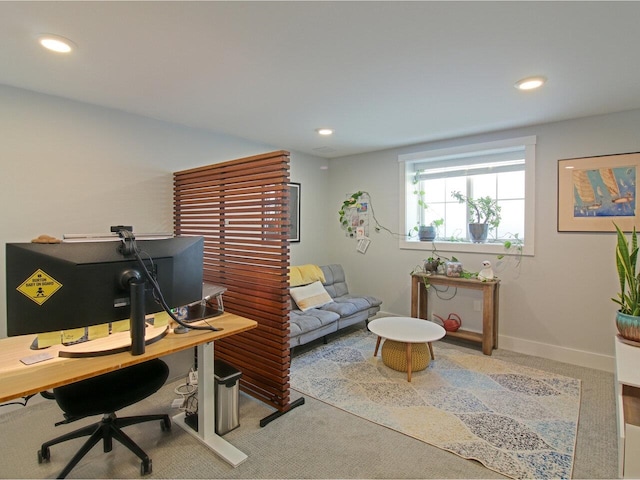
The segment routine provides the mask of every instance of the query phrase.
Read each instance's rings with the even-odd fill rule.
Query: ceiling
[[[640,2],[482,2],[379,1],[297,2],[154,2],[4,2],[0,2],[0,83],[138,114],[178,124],[241,137],[286,149],[330,158],[400,146],[541,123],[640,108]],[[67,56],[46,52],[35,41],[39,33],[55,33],[75,41],[78,50]],[[549,82],[539,91],[520,92],[514,88],[515,81],[530,75],[545,75]],[[320,137],[314,130],[322,126],[336,129],[332,137]]]

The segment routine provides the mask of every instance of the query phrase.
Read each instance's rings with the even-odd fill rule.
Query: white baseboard
[[[615,358],[611,356],[547,344],[542,343],[509,336],[499,335],[498,344],[500,349],[510,350],[515,352],[549,359],[574,365],[601,370],[613,373],[615,368]]]
[[[574,365],[601,370],[613,373],[615,370],[615,357],[606,355],[537,342],[511,336],[499,335],[498,342],[499,348],[515,352],[544,358]],[[387,316],[400,316],[397,314],[379,311],[376,318]]]

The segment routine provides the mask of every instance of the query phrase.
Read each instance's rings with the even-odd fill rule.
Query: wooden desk
[[[478,290],[483,291],[483,312],[482,333],[478,333],[460,329],[455,332],[446,332],[447,336],[478,342],[482,344],[482,350],[485,355],[491,355],[493,349],[497,348],[498,342],[499,280],[482,282],[476,279],[470,279],[440,275],[412,274],[411,307],[411,317],[417,318],[428,319],[428,290],[425,286],[424,281],[425,277],[430,285],[437,286],[437,285]]]
[[[197,347],[199,375],[198,390],[198,399],[199,411],[197,432],[184,423],[184,413],[174,417],[174,422],[204,443],[234,467],[246,459],[246,455],[215,434],[214,381],[213,363],[214,359],[213,341],[257,327],[257,322],[234,314],[225,313],[208,321],[215,326],[224,329],[220,331],[192,330],[184,334],[170,333],[155,343],[146,346],[144,355],[133,356],[128,352],[89,358],[70,358],[58,357],[28,366],[21,363],[20,359],[36,353],[29,348],[35,336],[29,335],[0,339],[0,403],[78,381],[153,359],[191,348]],[[51,346],[46,350],[55,355],[65,346]],[[121,333],[128,336],[129,332]]]

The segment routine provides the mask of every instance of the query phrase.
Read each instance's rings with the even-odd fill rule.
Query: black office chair
[[[149,474],[152,470],[152,462],[146,453],[124,433],[121,429],[127,426],[148,421],[161,420],[161,430],[168,431],[171,427],[170,417],[165,414],[147,415],[117,418],[115,412],[144,399],[157,391],[163,386],[169,375],[169,368],[161,359],[155,359],[54,389],[52,394],[43,396],[50,398],[54,398],[64,413],[65,420],[55,424],[58,425],[72,422],[88,416],[103,414],[101,421],[61,436],[44,443],[38,453],[39,463],[50,460],[50,446],[72,439],[90,435],[90,437],[61,472],[57,478],[64,478],[87,453],[102,439],[104,446],[104,452],[110,452],[112,448],[112,438],[117,440],[137,455],[141,460],[141,475]]]

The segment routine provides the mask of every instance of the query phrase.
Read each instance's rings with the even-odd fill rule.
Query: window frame
[[[527,136],[488,142],[469,144],[441,149],[427,150],[398,156],[399,170],[399,232],[409,232],[413,226],[406,223],[406,213],[407,195],[413,193],[412,184],[413,173],[408,170],[408,166],[418,162],[442,160],[449,158],[462,158],[475,152],[492,151],[511,148],[524,145],[525,167],[525,208],[524,236],[525,242],[522,247],[522,252],[508,252],[501,243],[487,243],[481,244],[469,242],[457,242],[437,240],[433,241],[422,241],[408,240],[405,236],[399,239],[399,249],[431,251],[435,250],[457,253],[483,253],[495,255],[509,254],[533,256],[535,244],[535,178],[536,136]]]

